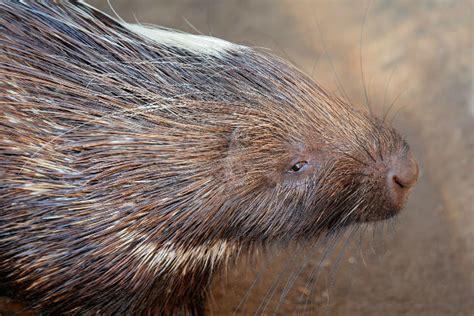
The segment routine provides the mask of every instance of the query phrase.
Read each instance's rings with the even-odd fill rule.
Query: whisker
[[[272,284],[259,305],[254,314],[255,315],[259,315],[264,314],[267,307],[275,293],[279,284],[284,276],[284,272],[286,272],[290,267],[294,267],[295,265],[294,259],[295,260],[296,260],[294,256],[291,256],[285,259],[286,263],[285,262],[284,267],[279,273],[277,278],[272,282]]]
[[[302,315],[305,315],[309,300],[314,294],[316,288],[320,273],[320,269],[323,267],[323,263],[333,251],[335,246],[337,243],[338,237],[337,239],[338,233],[335,237],[325,238],[324,242],[328,244],[324,251],[323,255],[314,269],[313,269],[308,278],[312,284],[310,287],[309,293],[306,298],[303,310]],[[300,295],[300,299],[302,298]]]
[[[384,116],[383,117],[383,122],[385,122],[387,117],[388,117],[389,113],[394,105],[402,95],[408,91],[408,88],[406,88],[396,96],[389,106]]]
[[[386,104],[386,100],[388,89],[390,85],[391,80],[396,68],[395,65],[393,68],[392,66],[391,74],[390,72],[389,78],[384,90],[383,102],[382,106],[383,112],[383,118],[382,122],[385,123],[385,119],[388,111],[390,110],[385,108]]]
[[[361,75],[366,103],[369,110],[369,113],[373,113],[368,96],[365,79],[363,67],[362,49],[363,43],[363,35],[366,22],[368,16],[369,10],[371,3],[371,1],[369,1],[367,6],[365,12],[361,29],[360,34],[359,54],[360,64]]]
[[[347,102],[351,102],[351,101],[347,93],[342,84],[331,57],[327,49],[327,48],[323,34],[320,26],[315,12],[314,11],[314,6],[312,11],[313,19],[315,23],[323,45],[323,49],[325,53],[329,60],[331,67],[333,71],[339,87],[343,93],[343,97],[346,101]]]

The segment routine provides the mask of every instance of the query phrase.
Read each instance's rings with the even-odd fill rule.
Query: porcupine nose
[[[416,183],[418,179],[419,171],[417,162],[410,153],[401,157],[394,157],[392,160],[387,173],[387,188],[389,197],[393,205],[397,209],[402,209],[408,197],[408,195],[411,189]]]

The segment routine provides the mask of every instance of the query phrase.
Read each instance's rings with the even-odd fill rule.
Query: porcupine
[[[393,216],[401,210],[418,176],[418,167],[404,139],[387,123],[327,92],[295,67],[270,53],[211,37],[117,21],[84,3],[73,1],[35,2],[1,1],[0,9],[0,278],[7,289],[37,311],[45,313],[151,314],[202,313],[206,289],[214,275],[225,265],[232,264],[238,255],[258,247],[289,240],[309,240],[352,223],[380,220]]]

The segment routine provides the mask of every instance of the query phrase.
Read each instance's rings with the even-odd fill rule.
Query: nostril
[[[407,185],[402,182],[395,174],[392,178],[395,183],[401,188],[402,188],[402,189],[407,187]]]
[[[387,188],[392,207],[399,210],[404,206],[411,188],[415,185],[418,179],[419,172],[418,165],[415,159],[411,156],[399,157],[393,157],[389,166],[387,177]]]
[[[402,162],[399,162],[397,168],[396,172],[393,176],[393,181],[398,184],[402,188],[409,188],[413,187],[416,183],[418,179],[419,174],[419,170],[417,162],[412,158],[411,159],[407,159]]]

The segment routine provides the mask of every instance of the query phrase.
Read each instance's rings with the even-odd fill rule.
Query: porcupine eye
[[[299,172],[303,170],[307,163],[306,161],[299,161],[292,166],[289,171],[291,173],[295,173]]]

